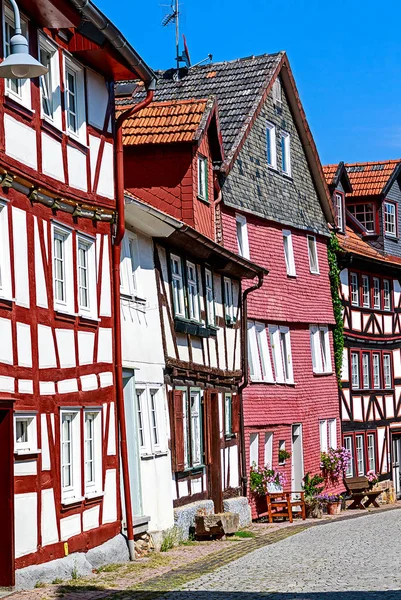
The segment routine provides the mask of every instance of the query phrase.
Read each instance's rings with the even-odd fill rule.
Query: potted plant
[[[319,497],[322,503],[326,504],[327,508],[327,513],[330,515],[338,515],[341,511],[341,507],[343,498],[341,494],[327,493],[325,494],[321,494]]]
[[[286,461],[287,460],[291,457],[291,453],[289,452],[285,449],[279,449],[278,454],[278,459],[279,465],[284,465]]]
[[[323,505],[320,496],[324,489],[320,484],[324,483],[324,478],[318,474],[311,476],[310,472],[308,472],[303,479],[303,488],[305,495],[305,501],[307,517],[316,518],[321,518],[323,513]]]
[[[328,481],[334,484],[338,483],[339,479],[343,478],[351,460],[351,455],[350,451],[343,447],[340,447],[336,449],[331,448],[326,452],[321,452],[321,464],[320,464],[324,478]]]
[[[283,472],[271,467],[268,464],[262,467],[257,466],[256,463],[253,463],[250,470],[250,479],[249,477],[250,490],[254,496],[257,514],[267,512],[267,506],[266,495],[268,491],[272,492],[275,487],[277,491],[281,491],[286,482],[286,478]]]
[[[369,470],[366,475],[367,478],[369,483],[369,488],[371,489],[375,487],[379,480],[378,476],[375,472],[374,470]]]

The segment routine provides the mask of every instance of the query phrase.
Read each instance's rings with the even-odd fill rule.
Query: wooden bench
[[[357,476],[359,477],[344,478],[344,484],[350,496],[351,496],[352,504],[346,508],[351,509],[365,509],[372,505],[373,507],[380,508],[377,499],[384,490],[375,491],[369,490],[369,482],[367,476]],[[364,498],[368,499],[363,503]]]
[[[282,491],[268,491],[265,497],[259,499],[264,501],[265,507],[259,509],[257,513],[258,518],[268,517],[269,523],[273,523],[273,518],[288,518],[289,522],[293,523],[293,509],[299,507],[302,519],[305,520],[306,516],[306,509],[304,496],[304,492],[286,492]],[[261,502],[259,500],[259,506],[261,506]],[[294,496],[300,496],[298,498]]]

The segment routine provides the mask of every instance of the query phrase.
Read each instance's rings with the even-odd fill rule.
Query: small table
[[[364,508],[367,508],[372,505],[374,507],[379,508],[380,506],[377,501],[378,496],[384,491],[382,490],[378,491],[374,491],[368,492],[364,495],[368,497],[368,498],[363,505]]]

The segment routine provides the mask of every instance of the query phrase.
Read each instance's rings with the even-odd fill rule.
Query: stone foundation
[[[246,527],[250,525],[252,521],[251,507],[250,506],[247,497],[239,496],[224,500],[223,504],[224,512],[230,512],[239,514],[239,527],[242,528]]]
[[[394,486],[393,481],[389,480],[384,480],[386,481],[381,481],[376,484],[373,489],[378,491],[379,489],[383,490],[382,494],[378,497],[377,501],[381,504],[392,504],[396,502],[396,498]]]
[[[125,537],[120,534],[101,545],[90,550],[86,553],[73,553],[66,557],[38,565],[32,565],[16,571],[15,578],[16,582],[15,587],[16,590],[26,590],[34,588],[36,583],[50,583],[56,579],[65,581],[72,578],[90,575],[93,570],[107,564],[129,562],[129,556],[128,548]]]
[[[195,527],[195,516],[198,510],[200,510],[205,514],[213,514],[214,510],[214,504],[212,500],[202,500],[202,501],[191,503],[174,509],[174,526],[177,530],[181,541],[185,541],[189,539],[190,533],[194,533]]]

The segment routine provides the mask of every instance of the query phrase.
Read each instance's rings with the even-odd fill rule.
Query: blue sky
[[[343,160],[347,162],[401,158],[401,3],[397,0],[383,0],[379,3],[369,0],[288,0],[284,3],[260,0],[184,0],[181,5],[181,32],[185,33],[193,64],[212,53],[214,61],[230,60],[240,57],[283,50],[287,51],[300,94],[323,164]],[[161,20],[168,10],[170,0],[94,0],[103,12],[117,25],[148,64],[154,68],[168,68],[174,65],[174,27],[161,27]]]

